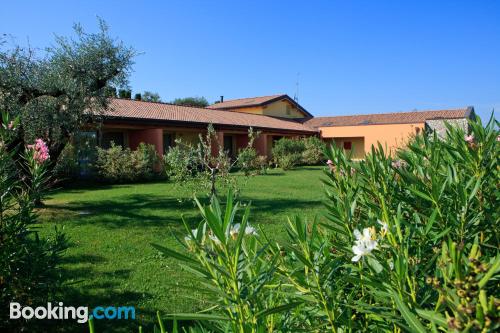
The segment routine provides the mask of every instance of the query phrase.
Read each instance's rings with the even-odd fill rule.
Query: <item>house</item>
[[[296,137],[318,135],[317,130],[309,127],[302,122],[313,117],[296,102],[286,95],[275,95],[275,96],[246,99],[225,102],[213,105],[208,108],[182,106],[165,103],[148,102],[125,99],[112,99],[104,115],[101,128],[99,132],[99,144],[103,147],[109,147],[111,142],[134,149],[142,142],[153,144],[156,148],[158,153],[162,154],[179,139],[186,143],[196,143],[200,133],[205,133],[209,124],[213,124],[218,136],[217,140],[231,156],[235,156],[239,149],[246,147],[248,143],[248,131],[250,127],[261,133],[254,143],[257,151],[260,155],[270,156],[273,143],[283,137]]]
[[[473,106],[468,108],[445,110],[404,112],[380,114],[375,114],[313,118],[305,122],[305,125],[318,130],[322,139],[333,143],[351,153],[351,158],[362,159],[366,153],[370,151],[372,146],[380,143],[386,151],[393,153],[397,148],[404,147],[412,136],[425,132],[434,131],[441,137],[446,133],[445,122],[456,126],[460,126],[467,131],[468,119],[475,117]]]
[[[444,122],[451,122],[463,127],[467,126],[467,120],[475,115],[472,107],[462,109],[359,115],[353,116],[315,117],[294,100],[285,94],[267,96],[221,101],[205,108],[182,106],[165,103],[139,101],[127,99],[112,99],[107,110],[103,114],[102,123],[96,135],[100,146],[109,147],[111,142],[134,149],[142,142],[153,144],[161,155],[179,139],[186,143],[196,143],[200,134],[205,133],[208,125],[212,124],[217,132],[217,140],[231,156],[236,156],[237,152],[248,144],[248,131],[250,127],[261,133],[255,142],[255,147],[259,155],[270,157],[274,142],[284,137],[294,138],[317,135],[326,141],[333,143],[351,153],[352,158],[361,158],[379,141],[389,152],[405,145],[409,138],[424,131],[436,130],[440,136],[444,131]]]

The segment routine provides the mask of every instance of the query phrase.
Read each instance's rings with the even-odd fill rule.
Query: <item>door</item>
[[[224,151],[226,151],[230,157],[234,157],[233,142],[233,137],[231,136],[224,136]]]

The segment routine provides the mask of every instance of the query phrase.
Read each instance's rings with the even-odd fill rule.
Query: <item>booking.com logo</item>
[[[78,307],[70,306],[64,306],[63,302],[59,302],[54,307],[51,302],[47,303],[47,306],[40,306],[36,307],[22,306],[20,303],[12,302],[10,304],[10,319],[34,319],[32,318],[40,319],[61,320],[76,319],[78,323],[86,323],[91,317],[98,320],[103,319],[115,320],[113,319],[135,319],[135,308],[131,306],[120,306],[122,307],[109,306],[105,307],[101,306],[96,307],[90,312],[88,307],[82,306]]]

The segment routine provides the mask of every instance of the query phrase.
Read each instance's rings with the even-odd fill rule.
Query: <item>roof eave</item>
[[[251,127],[254,129],[259,130],[276,131],[290,133],[308,133],[313,134],[319,131],[312,129],[306,129],[302,130],[298,129],[288,129],[273,127],[253,126],[243,125],[200,122],[190,121],[168,120],[155,119],[141,118],[129,117],[113,116],[103,115],[103,121],[119,121],[129,123],[140,121],[140,122],[150,124],[172,125],[175,127],[180,127],[184,126],[187,127],[200,128],[205,127],[211,124],[218,127],[231,128],[247,129]]]
[[[264,102],[244,105],[235,106],[231,107],[216,107],[217,104],[214,104],[209,107],[207,107],[208,109],[225,110],[239,109],[252,107],[256,107],[268,105],[277,101],[279,101],[283,99],[286,99],[293,104],[302,112],[309,118],[313,118],[314,116],[305,109],[297,102],[294,100],[289,96],[285,94],[284,94],[268,100]]]

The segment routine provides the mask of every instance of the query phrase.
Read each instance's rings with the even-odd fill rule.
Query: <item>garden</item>
[[[91,320],[85,325],[70,321],[9,320],[7,311],[0,312],[0,331],[181,332],[492,332],[500,330],[500,253],[499,122],[492,118],[483,124],[479,118],[470,122],[468,131],[450,125],[444,139],[431,132],[416,135],[405,148],[390,157],[381,146],[372,148],[363,161],[352,161],[344,150],[308,138],[282,139],[275,144],[272,160],[263,162],[251,145],[258,133],[249,128],[249,144],[234,160],[222,148],[211,149],[216,130],[209,127],[197,146],[186,146],[179,142],[162,156],[156,156],[153,147],[143,144],[136,152],[116,145],[108,149],[92,148],[92,169],[104,182],[56,182],[63,172],[72,170],[81,150],[71,146],[77,142],[79,130],[90,120],[87,110],[105,108],[109,86],[124,84],[135,52],[108,36],[104,22],[100,34],[87,34],[77,26],[77,40],[59,39],[47,58],[34,59],[31,52],[17,48],[0,53],[0,102],[2,117],[0,132],[0,306],[6,310],[12,301],[32,306],[61,301],[70,306],[127,305],[137,307],[136,320]]]

